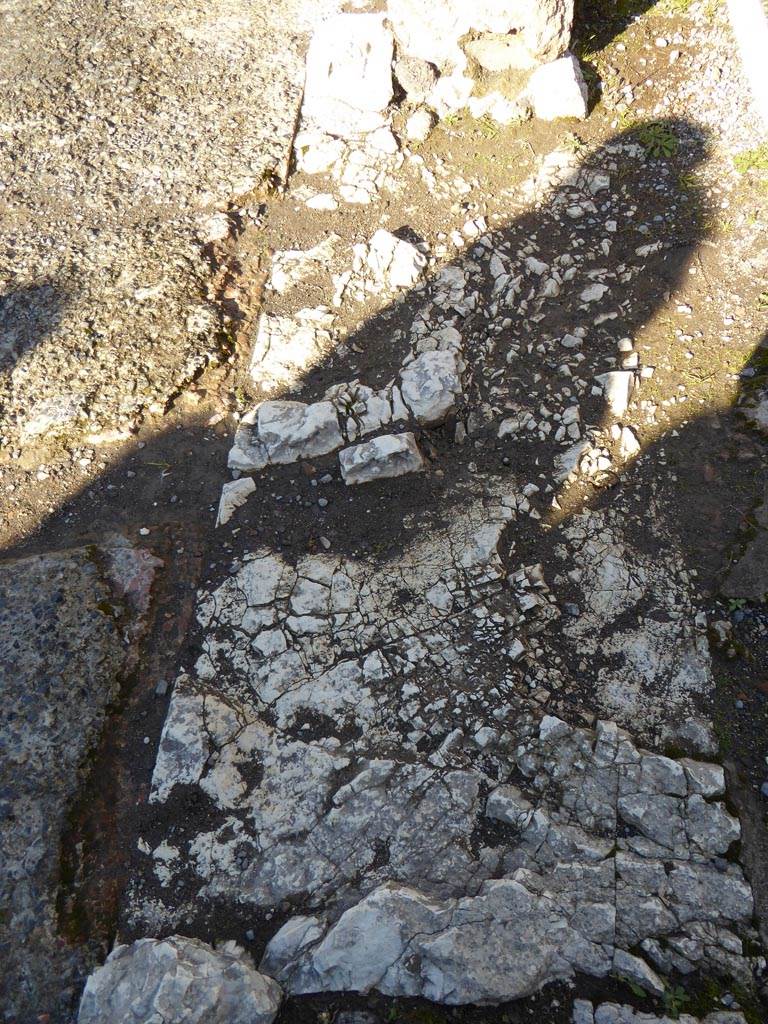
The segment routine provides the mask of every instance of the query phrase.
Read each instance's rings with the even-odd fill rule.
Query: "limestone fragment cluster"
[[[420,141],[428,134],[434,119],[468,107],[474,117],[488,115],[505,124],[535,115],[546,120],[587,117],[587,90],[577,58],[568,53],[573,17],[573,0],[547,0],[537,5],[510,0],[500,3],[471,4],[457,0],[432,5],[419,0],[389,0],[386,12],[378,14],[350,13],[333,15],[316,30],[309,47],[302,116],[302,130],[296,144],[300,167],[310,173],[329,170],[341,181],[343,198],[352,202],[368,202],[382,182],[371,159],[372,147],[398,153],[391,131],[395,79],[406,96],[407,138]],[[478,77],[500,75],[496,88],[476,96]]]

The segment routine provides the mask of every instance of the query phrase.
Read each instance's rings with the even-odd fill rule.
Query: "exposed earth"
[[[3,54],[0,148],[0,461],[1,527],[0,1008],[8,1024],[179,1020],[313,1024],[485,1022],[756,1024],[768,1015],[768,477],[768,142],[722,6],[712,0],[578,4],[572,35],[565,0],[538,5],[553,18],[519,30],[480,23],[413,34],[412,0],[338,6],[333,3],[57,3],[0,2],[11,46]]]

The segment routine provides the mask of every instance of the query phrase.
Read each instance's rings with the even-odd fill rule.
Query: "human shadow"
[[[659,0],[576,0],[574,16],[574,47],[577,52],[587,46],[593,51],[601,49],[606,46],[630,24],[634,19],[647,11],[656,4]]]
[[[92,540],[117,527],[151,548],[162,534],[169,538],[168,556],[195,536],[206,568],[201,577],[184,580],[187,591],[201,581],[209,590],[227,579],[234,559],[262,547],[290,560],[327,549],[339,557],[391,565],[423,535],[448,527],[471,499],[490,500],[495,490],[533,485],[530,503],[536,518],[520,519],[503,535],[501,555],[508,567],[540,561],[546,578],[554,574],[552,559],[556,529],[544,529],[553,499],[563,494],[555,470],[564,452],[592,433],[609,432],[612,421],[595,378],[620,366],[619,340],[629,337],[641,358],[660,351],[654,318],[685,283],[710,219],[706,195],[687,192],[679,183],[706,158],[706,140],[695,125],[679,120],[663,125],[679,142],[674,160],[652,160],[632,132],[620,133],[592,152],[566,153],[550,178],[535,182],[525,211],[498,227],[493,226],[418,286],[367,321],[347,341],[344,352],[311,369],[292,398],[308,402],[322,398],[329,386],[355,379],[372,387],[394,380],[411,349],[413,324],[424,324],[426,337],[450,325],[462,336],[463,393],[455,411],[434,429],[409,422],[429,465],[426,473],[349,489],[340,478],[336,452],[291,465],[272,467],[257,476],[257,490],[225,529],[213,531],[214,511],[231,434],[224,423],[213,426],[202,416],[186,417],[133,448],[8,555]],[[81,923],[79,938],[97,931],[108,945],[119,922],[122,935],[139,934],[121,906],[107,927],[94,907],[106,883],[98,863],[108,864],[110,889],[119,891],[146,870],[140,852],[120,849],[125,834],[151,834],[166,815],[145,802],[167,702],[150,694],[135,705],[122,750],[120,812],[109,824],[88,816],[103,814],[106,770],[115,749],[103,746],[72,827],[73,836],[88,836],[90,848],[78,855],[90,865],[91,881],[70,895]],[[740,516],[740,491],[729,474],[707,484],[707,501],[668,500],[694,484],[670,477],[661,496],[654,452],[662,449],[687,466],[711,443],[707,421],[732,416],[728,407],[699,413],[643,449],[646,457],[615,466],[609,484],[582,482],[572,514],[613,504],[634,489],[636,502],[652,491],[671,535],[718,533],[720,558],[729,544],[729,524],[712,518],[711,507],[726,493]],[[242,938],[252,930],[253,909],[201,904],[184,925],[188,935]],[[598,698],[583,685],[555,709],[567,717],[568,699],[573,717],[601,712]],[[170,659],[188,669],[201,650],[202,631],[193,627]],[[183,809],[186,830],[204,829],[211,807],[191,800]],[[642,363],[629,371],[641,397],[658,385],[660,374],[642,376]],[[651,520],[635,542],[653,547],[659,524]],[[683,560],[700,568],[699,554],[680,545]],[[498,436],[504,419],[520,424],[514,433]],[[137,751],[129,745],[140,733],[151,740]],[[456,294],[445,293],[449,281],[459,282]],[[579,411],[565,424],[563,410]],[[359,350],[352,372],[348,353]]]

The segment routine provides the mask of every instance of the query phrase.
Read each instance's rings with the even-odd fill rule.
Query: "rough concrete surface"
[[[70,550],[0,563],[0,751],[0,797],[2,812],[0,823],[0,949],[3,964],[0,997],[5,1015],[25,1017],[43,1005],[66,1017],[81,983],[84,961],[81,951],[60,934],[56,904],[61,881],[61,844],[68,808],[87,772],[86,757],[101,733],[110,704],[117,699],[123,679],[135,660],[134,642],[138,640],[158,559],[118,537],[108,546]]]
[[[109,3],[104,0],[6,0],[0,6],[5,44],[0,55],[2,98],[0,149],[0,394],[3,435],[24,440],[52,433],[96,433],[126,430],[153,404],[162,409],[178,388],[192,380],[223,345],[217,308],[207,290],[208,265],[202,247],[221,230],[214,217],[239,197],[245,207],[267,173],[283,173],[303,82],[303,55],[309,28],[333,3],[288,0],[266,5],[253,0]]]

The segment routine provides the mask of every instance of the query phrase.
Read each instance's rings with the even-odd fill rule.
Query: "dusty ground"
[[[65,938],[102,956],[115,936],[141,933],[141,915],[123,899],[126,884],[145,870],[135,837],[175,826],[145,804],[168,701],[166,684],[194,660],[205,637],[188,624],[198,584],[210,589],[226,579],[240,554],[264,544],[290,560],[322,550],[322,537],[338,555],[392,562],[425,530],[451,521],[489,479],[550,482],[556,450],[537,436],[515,443],[496,438],[500,419],[521,407],[537,410],[561,389],[558,351],[538,351],[528,324],[510,323],[497,351],[473,351],[465,407],[446,426],[419,434],[431,471],[395,490],[381,483],[353,495],[337,476],[335,456],[268,472],[227,532],[212,528],[235,422],[259,395],[246,371],[259,307],[287,313],[328,300],[328,265],[285,297],[262,294],[272,251],[315,246],[332,230],[339,236],[330,269],[347,266],[350,246],[384,225],[425,241],[440,263],[465,267],[471,256],[450,246],[449,235],[471,218],[485,217],[494,245],[516,248],[536,237],[538,256],[548,263],[569,247],[573,229],[519,198],[519,187],[555,148],[567,146],[598,167],[617,140],[644,148],[644,159],[617,157],[611,189],[623,220],[606,267],[632,261],[638,245],[663,241],[631,282],[611,281],[612,334],[630,335],[653,377],[642,384],[641,457],[594,480],[558,489],[558,509],[544,490],[531,499],[539,519],[518,522],[505,564],[540,564],[551,577],[562,528],[587,508],[617,519],[636,550],[653,559],[674,558],[708,620],[715,684],[699,709],[713,718],[745,834],[745,860],[766,939],[766,799],[760,789],[768,780],[768,654],[766,605],[727,587],[728,571],[760,532],[754,511],[763,499],[766,445],[738,410],[766,382],[768,173],[746,154],[761,142],[717,5],[657,5],[629,21],[585,4],[576,49],[592,71],[593,111],[585,124],[502,128],[461,118],[440,126],[416,154],[427,169],[446,168],[432,188],[415,161],[406,162],[397,190],[373,205],[314,214],[303,205],[301,188],[324,191],[323,180],[294,173],[285,192],[260,179],[279,164],[294,118],[262,123],[247,115],[264,86],[243,71],[260,46],[241,20],[267,17],[235,3],[173,19],[155,5],[78,52],[63,113],[44,98],[62,95],[62,73],[45,56],[56,29],[10,3],[9,11],[29,27],[28,48],[9,56],[10,131],[4,152],[16,169],[1,215],[13,217],[4,297],[5,443],[0,452],[5,558],[90,544],[117,530],[160,556],[165,564],[141,661],[125,685],[81,798],[73,803],[62,855],[59,924]],[[290,395],[315,400],[329,385],[358,376],[369,383],[389,378],[400,361],[417,297],[393,303],[372,300],[342,308],[336,325],[341,341]],[[332,997],[288,1001],[282,1019],[305,1022],[363,1005],[382,1019],[428,1024],[445,1019],[569,1020],[569,990],[491,1010],[446,1012],[429,1004]],[[605,709],[592,674],[553,629],[544,639],[542,669],[555,683],[537,686],[534,702],[576,724],[588,724]],[[258,956],[276,924],[258,920],[249,908],[203,907],[184,923],[186,934],[238,938]],[[208,47],[213,23],[229,49],[205,65],[227,103],[195,119],[210,82],[185,72],[191,46]],[[40,402],[77,399],[55,435],[29,433]],[[279,42],[292,56],[271,108],[293,111],[301,39]],[[565,299],[546,308],[538,336],[557,337],[580,316]],[[711,1009],[724,990],[697,976],[687,979],[688,1011]],[[626,987],[578,980],[578,992],[651,1006]],[[42,166],[77,122],[79,142],[49,182]],[[605,369],[615,352],[607,332],[587,354],[586,379]],[[602,399],[579,394],[583,423],[604,423]],[[667,153],[633,124],[650,118],[673,139]],[[204,219],[225,210],[227,237],[206,243]],[[106,25],[100,8],[57,13],[65,38],[76,14]],[[185,813],[197,828],[208,814],[191,793]],[[165,151],[169,123],[179,125],[180,156]],[[660,725],[626,721],[660,744]],[[130,78],[144,46],[154,61]],[[456,444],[456,421],[469,425],[466,443]],[[514,365],[505,358],[508,344],[521,345]],[[77,92],[94,86],[90,108]],[[140,24],[140,40],[119,43]],[[762,1011],[741,995],[756,1022]],[[32,58],[40,72],[19,71]],[[561,604],[578,596],[559,589]]]

